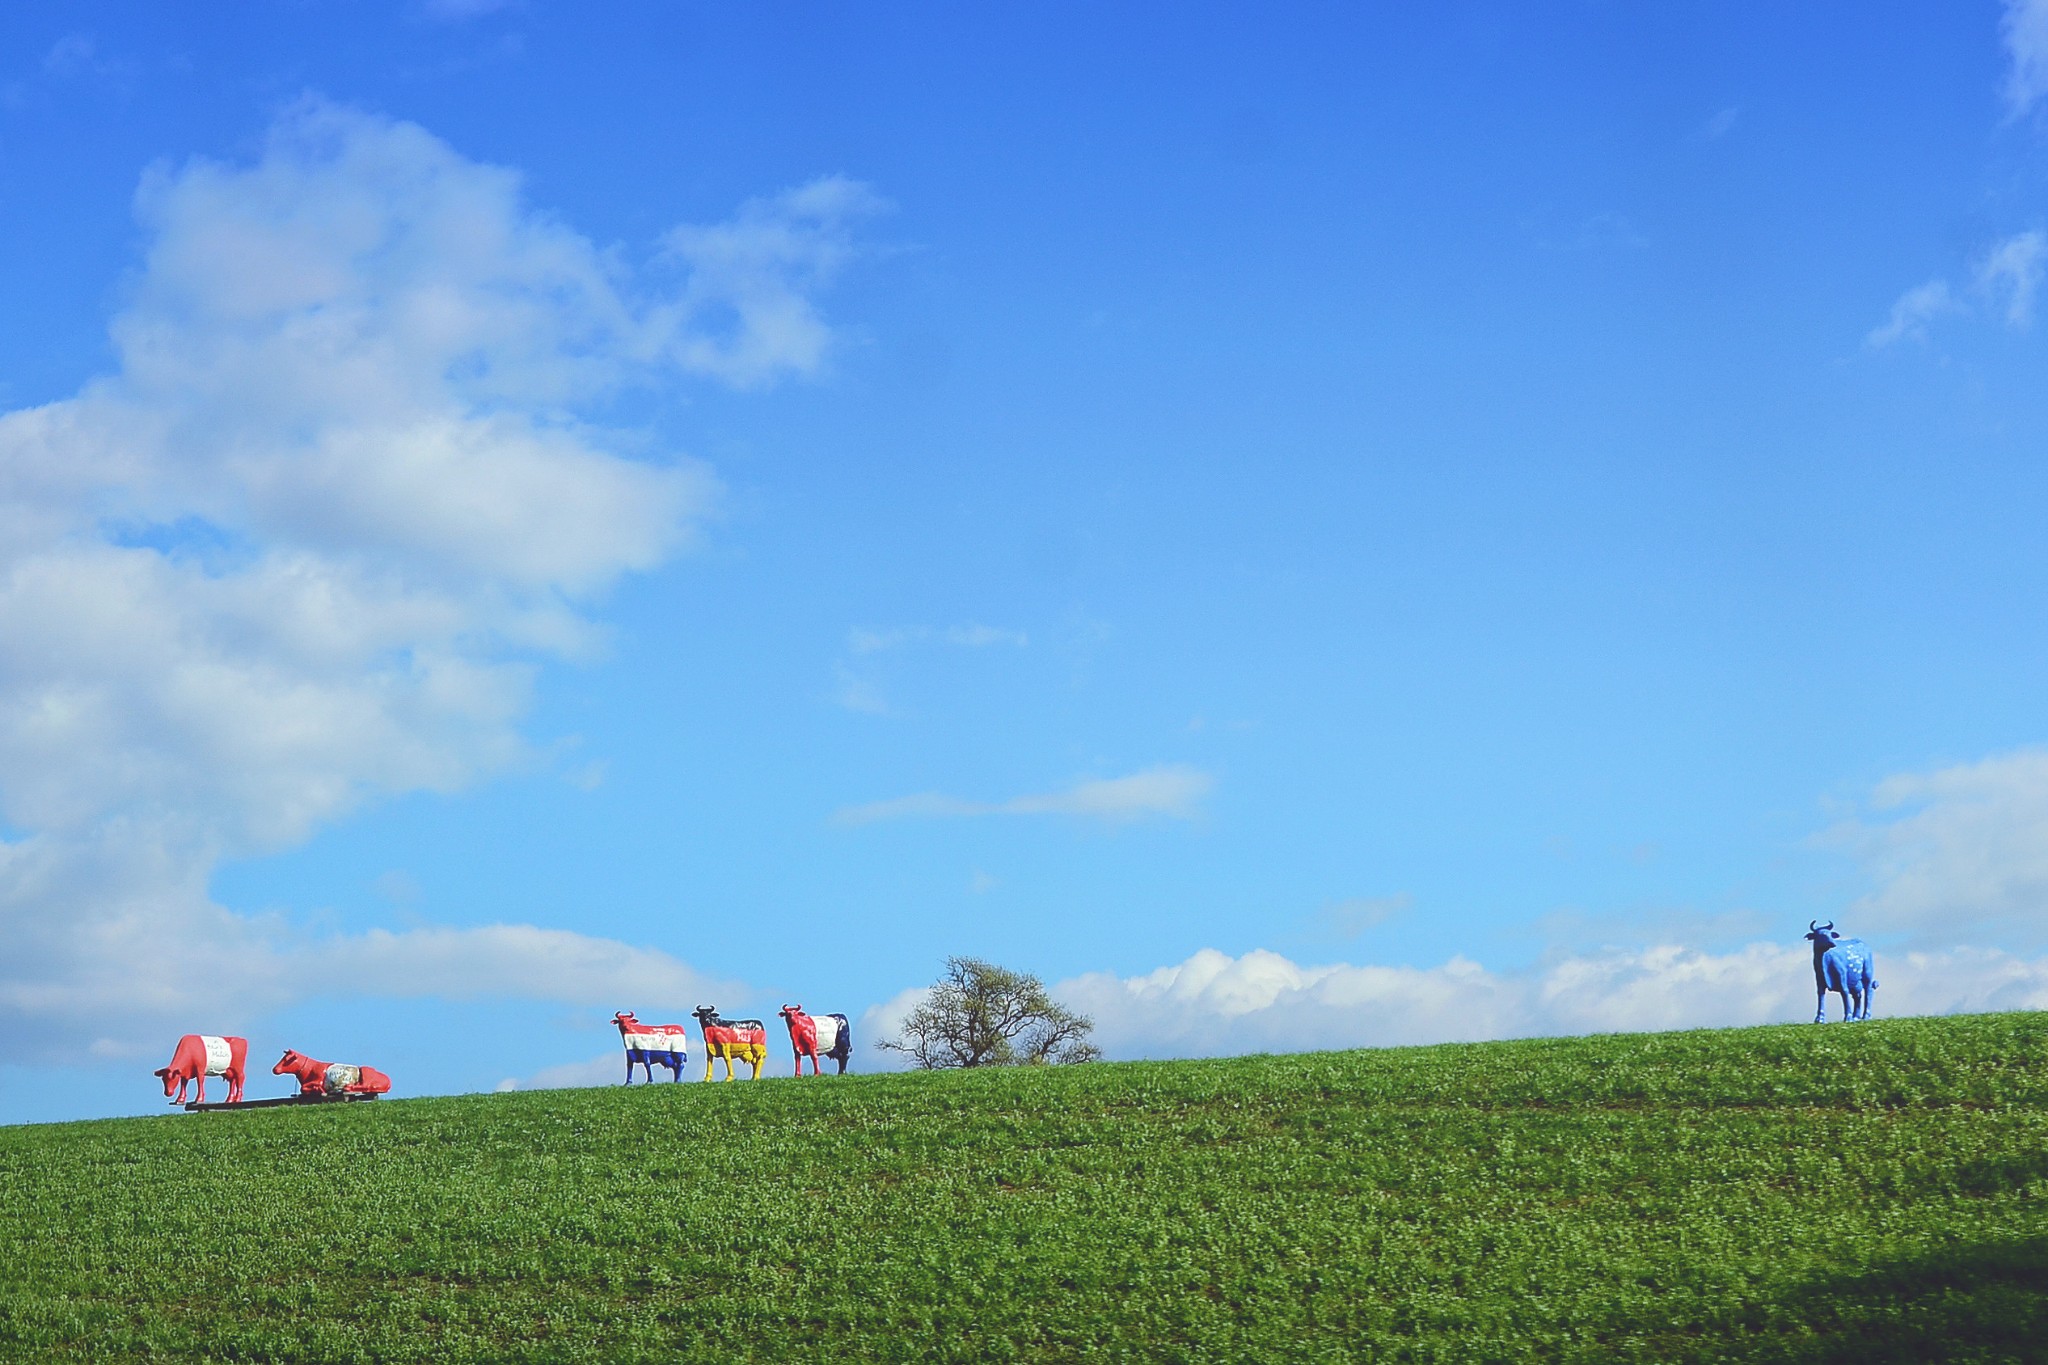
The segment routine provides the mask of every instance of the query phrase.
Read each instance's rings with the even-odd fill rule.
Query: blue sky
[[[613,1080],[612,1010],[845,1011],[866,1051],[952,952],[1033,970],[1095,1016],[1113,1057],[1804,1019],[1804,925],[1831,916],[1879,946],[1882,1014],[2048,1005],[2043,325],[2048,216],[2048,4],[1710,5],[621,7],[601,24],[571,5],[474,3],[79,6],[0,17],[0,967],[0,1122],[152,1110],[148,1073],[186,1030],[381,1066],[409,1093]]]

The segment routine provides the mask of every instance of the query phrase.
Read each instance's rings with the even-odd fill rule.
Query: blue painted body
[[[1875,975],[1874,954],[1864,940],[1844,938],[1830,923],[1826,925],[1811,924],[1806,938],[1814,944],[1814,968],[1817,992],[1816,1023],[1824,1022],[1826,995],[1832,989],[1842,998],[1845,1022],[1870,1018],[1878,982]]]
[[[652,1082],[652,1066],[661,1065],[672,1070],[674,1079],[680,1083],[683,1068],[687,1061],[687,1053],[680,1050],[653,1050],[630,1048],[625,1049],[627,1083],[630,1084],[632,1070],[635,1065],[642,1066],[647,1082]]]
[[[851,1055],[851,1037],[850,1026],[845,1015],[836,1013],[827,1016],[838,1022],[838,1033],[833,1047],[821,1054],[834,1060],[837,1064],[838,1074],[844,1074]]]

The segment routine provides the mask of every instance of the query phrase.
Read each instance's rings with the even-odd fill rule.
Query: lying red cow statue
[[[196,1102],[205,1103],[205,1080],[210,1076],[222,1076],[229,1085],[228,1102],[241,1101],[246,1074],[245,1064],[248,1045],[246,1038],[203,1035],[184,1035],[178,1041],[170,1064],[153,1072],[163,1081],[165,1094],[172,1104],[184,1104],[188,1084],[197,1082]]]
[[[391,1090],[390,1078],[373,1067],[320,1062],[288,1048],[273,1069],[273,1075],[291,1074],[300,1081],[300,1095],[382,1094]]]

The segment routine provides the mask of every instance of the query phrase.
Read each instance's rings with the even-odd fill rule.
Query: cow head
[[[628,1029],[639,1026],[635,1011],[622,1011],[615,1013],[612,1022],[623,1029]]]
[[[279,1075],[294,1072],[303,1059],[295,1050],[287,1049],[273,1069],[272,1075]]]
[[[699,1006],[693,1012],[693,1016],[697,1019],[701,1026],[708,1026],[718,1021],[716,1006]]]
[[[779,1014],[787,1024],[795,1024],[798,1019],[804,1017],[804,1011],[800,1005],[786,1005],[780,1007]]]
[[[1803,937],[1814,942],[1819,949],[1824,950],[1840,941],[1842,936],[1835,928],[1832,921],[1824,925],[1810,920],[1809,932]]]
[[[174,1092],[174,1082],[170,1068],[166,1067],[156,1069],[153,1074],[162,1080],[166,1097],[170,1098]]]

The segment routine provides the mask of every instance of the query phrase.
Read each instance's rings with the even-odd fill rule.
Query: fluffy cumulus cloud
[[[696,974],[662,954],[521,925],[308,942],[287,923],[230,914],[205,889],[219,860],[286,846],[382,793],[456,790],[522,760],[519,723],[536,663],[590,648],[590,595],[672,553],[716,494],[707,472],[588,420],[619,386],[682,373],[753,385],[819,368],[829,348],[809,294],[846,258],[845,223],[873,198],[837,179],[747,207],[732,224],[673,233],[645,289],[606,252],[525,204],[515,172],[470,161],[420,128],[310,101],[283,117],[248,163],[192,162],[151,171],[137,196],[148,251],[112,331],[116,365],[69,399],[0,415],[0,822],[0,1010],[12,1057],[63,1055],[62,1018],[88,1011],[119,1026],[162,1026],[204,1005],[208,1018],[242,1019],[289,1002],[307,960],[342,961],[369,992],[609,998],[619,986],[678,1001],[695,993]]]
[[[1206,949],[1178,964],[1131,977],[1096,972],[1059,983],[1055,996],[1097,1019],[1099,1039],[1113,1056],[1179,1056],[1754,1024],[1811,1019],[1814,1005],[1810,951],[1804,943],[1755,943],[1721,954],[1666,941],[1555,957],[1530,970],[1502,973],[1460,956],[1431,967],[1299,963],[1263,949],[1235,957]],[[2048,1008],[2048,876],[2048,750],[2027,749],[1940,769],[1893,775],[1875,786],[1858,812],[1823,833],[1820,842],[1850,856],[1865,872],[1871,889],[1841,911],[1840,924],[1878,944],[1879,1014],[1896,1015]],[[920,997],[912,991],[870,1013],[869,1034],[900,1020]],[[1407,905],[1398,899],[1364,904],[1393,913]]]
[[[1851,907],[1848,918],[1863,931],[1902,936],[1917,943],[1965,941],[2039,944],[2048,939],[2048,750],[2028,749],[1991,756],[1981,761],[1889,777],[1871,792],[1864,810],[1827,833],[1824,841],[1857,857],[1869,871],[1874,888]]]
[[[1814,1002],[1810,955],[1803,945],[1756,943],[1731,953],[1711,954],[1671,944],[1568,957],[1525,972],[1498,973],[1460,956],[1431,968],[1336,964],[1304,965],[1262,949],[1235,958],[1208,948],[1178,964],[1130,978],[1097,972],[1060,983],[1052,991],[1061,1002],[1093,1016],[1098,1039],[1113,1058],[1197,1056],[1788,1022],[1812,1018]],[[1879,954],[1879,1013],[1895,1014],[2048,1007],[2048,959],[2028,960],[1988,949]],[[874,1011],[869,1028],[885,1028],[915,1004],[910,996]]]
[[[924,793],[844,808],[834,814],[835,824],[858,825],[905,818],[954,818],[999,815],[1055,815],[1121,823],[1161,817],[1190,820],[1199,814],[1200,804],[1214,787],[1213,777],[1188,765],[1159,765],[1123,777],[1086,780],[1060,790],[1028,794],[997,802],[974,801],[939,793]]]

